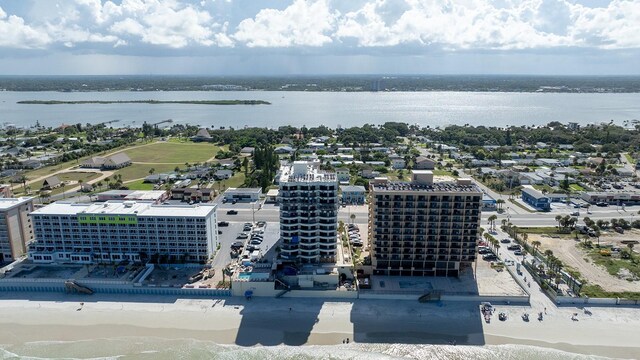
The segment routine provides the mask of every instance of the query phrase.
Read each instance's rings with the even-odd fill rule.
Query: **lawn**
[[[123,184],[131,190],[153,190],[154,184],[148,183],[144,183],[144,181],[143,180],[134,181],[134,182]]]
[[[581,186],[577,184],[570,184],[569,186],[572,191],[585,191],[585,189]]]
[[[124,151],[131,158],[133,162],[156,163],[170,163],[176,165],[180,165],[187,162],[192,164],[198,162],[204,162],[215,156],[216,153],[221,150],[221,147],[208,143],[193,143],[163,142],[158,142],[145,146],[132,149]]]
[[[90,172],[66,172],[68,173],[63,173],[55,175],[62,182],[67,182],[67,187],[72,187],[76,186],[78,181],[81,180],[86,183],[87,182],[98,177],[99,177],[100,173]],[[31,185],[33,189],[38,189],[42,188],[44,181],[42,181]]]
[[[558,233],[558,229],[555,227],[518,227],[518,232],[523,232],[531,234],[553,234],[568,235],[565,233]]]
[[[138,179],[142,179],[149,175],[149,171],[151,168],[155,169],[155,173],[162,173],[173,172],[177,164],[133,164],[117,171],[113,174],[118,174],[122,175],[122,181],[125,182],[132,180]]]
[[[629,163],[633,164],[634,166],[636,162],[636,161],[629,153],[625,153],[624,155]]]
[[[640,292],[606,292],[598,285],[585,284],[582,288],[580,292],[582,296],[587,296],[591,298],[619,298],[636,300],[640,300]]]
[[[234,176],[227,180],[223,180],[222,182],[226,187],[227,188],[236,188],[240,187],[244,184],[245,178],[244,172],[242,171],[237,171],[234,175]],[[213,186],[213,188],[217,190],[218,182],[216,182]]]

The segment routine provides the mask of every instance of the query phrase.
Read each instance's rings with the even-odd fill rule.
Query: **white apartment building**
[[[337,240],[338,184],[336,173],[320,171],[317,166],[301,161],[297,161],[292,164],[282,167],[280,171],[278,201],[280,208],[280,224],[281,246],[280,258],[284,261],[307,263],[335,263]]]
[[[21,198],[0,198],[0,263],[13,261],[19,258],[27,252],[27,245],[33,238],[33,231],[31,221],[28,214],[33,211],[33,198],[27,197]]]
[[[103,203],[84,204],[64,202],[57,202],[37,210],[31,213],[36,240],[29,245],[29,256],[34,262],[51,263],[108,263],[128,260],[136,262],[157,261],[168,263],[182,262],[205,263],[214,253],[218,244],[218,234],[215,204],[179,205],[156,205],[151,202],[121,201],[110,201]]]
[[[406,276],[458,276],[460,271],[474,263],[476,253],[476,245],[480,223],[480,209],[483,195],[480,189],[468,179],[459,179],[455,181],[434,181],[433,174],[430,170],[413,170],[411,182],[394,182],[376,179],[370,183],[370,208],[369,220],[373,273],[377,275]]]

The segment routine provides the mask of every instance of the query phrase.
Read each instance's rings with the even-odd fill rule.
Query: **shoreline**
[[[256,299],[249,301],[229,297],[218,304],[214,300],[158,299],[166,302],[130,297],[121,299],[135,302],[114,302],[112,297],[104,299],[63,295],[51,300],[0,300],[0,343],[14,347],[37,342],[70,342],[141,337],[153,339],[206,341],[215,344],[245,347],[264,346],[339,345],[346,337],[354,344],[378,344],[447,345],[451,343],[481,347],[488,345],[521,345],[560,350],[571,353],[621,358],[636,358],[640,352],[634,334],[640,326],[640,320],[633,316],[637,309],[609,308],[594,309],[594,318],[572,323],[569,317],[575,308],[554,309],[543,322],[525,323],[515,316],[506,322],[493,321],[488,325],[481,320],[478,306],[469,303],[421,304],[408,301],[358,300],[351,302],[327,302],[312,300]],[[521,311],[524,307],[499,306],[513,314]]]
[[[96,104],[100,105],[109,104],[149,104],[153,105],[162,104],[176,104],[199,105],[271,105],[270,102],[262,100],[172,100],[93,100],[63,101],[61,100],[25,100],[21,101],[17,101],[16,104],[33,105],[77,105]]]

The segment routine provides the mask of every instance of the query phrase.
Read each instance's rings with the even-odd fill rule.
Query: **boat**
[[[524,313],[522,316],[523,321],[528,322],[529,320],[529,315],[528,313]]]
[[[507,316],[506,313],[502,312],[500,312],[499,315],[499,320],[501,321],[505,321],[507,320]]]

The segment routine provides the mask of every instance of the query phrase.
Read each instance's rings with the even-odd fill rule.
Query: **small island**
[[[204,105],[269,105],[272,103],[262,100],[180,100],[174,101],[152,100],[93,100],[71,101],[49,100],[25,100],[23,101],[18,101],[17,104],[46,105],[52,105],[87,104],[181,104]]]

